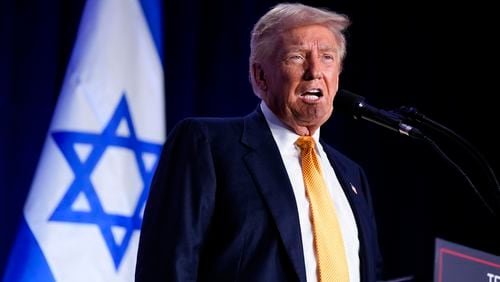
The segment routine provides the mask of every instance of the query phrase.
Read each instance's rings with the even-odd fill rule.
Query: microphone
[[[337,93],[334,99],[334,109],[352,116],[355,120],[363,119],[410,137],[418,139],[426,139],[425,135],[420,132],[420,130],[405,123],[400,115],[373,107],[365,102],[365,98],[346,90],[340,89]]]

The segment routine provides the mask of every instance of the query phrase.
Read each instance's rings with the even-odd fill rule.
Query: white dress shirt
[[[306,196],[301,167],[299,158],[300,149],[293,143],[298,139],[299,135],[292,131],[285,125],[279,119],[269,108],[264,102],[261,102],[261,109],[271,130],[274,139],[278,147],[292,186],[298,210],[306,272],[306,277],[308,282],[317,281],[316,263],[316,259],[313,247],[313,236],[310,215],[309,202]],[[317,152],[319,156],[322,169],[338,217],[345,248],[349,272],[350,282],[360,282],[359,255],[359,243],[357,227],[354,216],[348,201],[340,185],[333,168],[319,141],[320,130],[318,129],[312,137],[315,139]]]

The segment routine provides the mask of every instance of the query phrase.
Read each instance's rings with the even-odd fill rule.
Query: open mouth
[[[321,97],[323,97],[323,93],[321,89],[317,88],[313,88],[315,89],[310,89],[301,93],[300,96],[303,101],[306,102],[312,103],[320,100]]]

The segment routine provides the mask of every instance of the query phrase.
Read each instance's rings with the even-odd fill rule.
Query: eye
[[[323,60],[328,62],[332,62],[335,61],[335,56],[331,54],[323,54],[322,57]]]
[[[303,55],[299,54],[293,54],[289,55],[286,59],[286,61],[297,63],[300,63],[304,61],[305,59],[305,57]]]

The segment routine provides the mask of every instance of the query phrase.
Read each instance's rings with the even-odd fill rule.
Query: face
[[[264,92],[262,98],[274,113],[286,124],[299,135],[312,135],[331,115],[333,108],[333,100],[338,88],[338,81],[341,68],[338,43],[331,31],[322,25],[310,25],[292,29],[282,33],[279,37],[275,46],[276,53],[266,62],[257,66],[255,70],[258,84]]]

